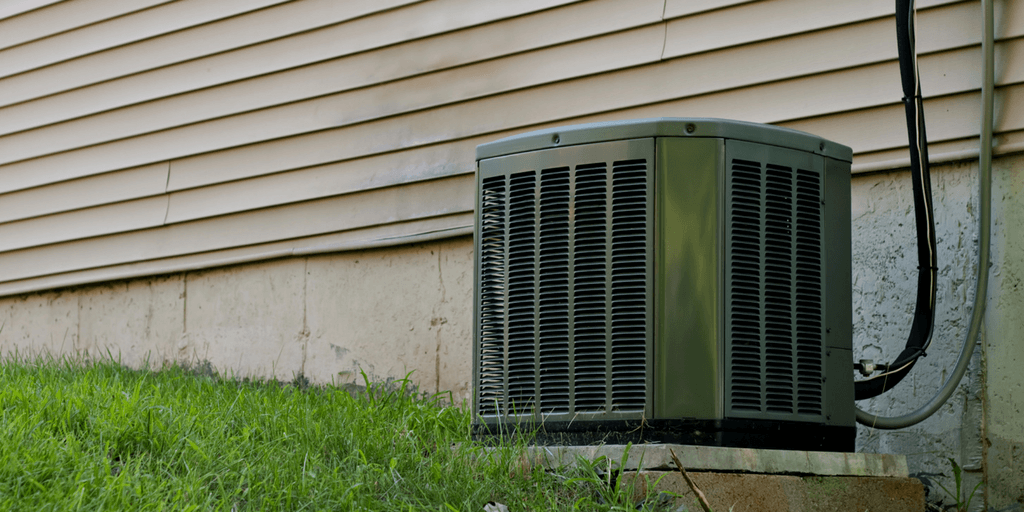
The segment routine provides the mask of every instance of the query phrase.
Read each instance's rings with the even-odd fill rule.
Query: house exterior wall
[[[447,390],[459,401],[469,394],[475,145],[529,130],[584,122],[649,117],[717,117],[775,124],[818,134],[854,148],[854,319],[857,356],[890,361],[903,345],[911,309],[915,268],[905,132],[890,0],[823,2],[815,0],[527,0],[501,3],[466,0],[30,0],[0,7],[0,352],[116,354],[131,365],[181,360],[207,361],[224,371],[289,379],[300,375],[318,382],[358,382],[360,369],[377,378],[411,376],[427,391]],[[973,479],[987,474],[986,505],[999,510],[1024,501],[1021,353],[1024,306],[1016,290],[1024,271],[1021,198],[1024,129],[1024,2],[996,0],[997,164],[992,288],[982,347],[953,400],[933,420],[892,433],[860,429],[860,450],[907,453],[914,472],[949,474],[946,456],[962,462]],[[921,404],[941,382],[967,329],[972,294],[977,205],[975,169],[967,161],[977,156],[980,76],[980,12],[979,1],[919,0],[918,45],[934,177],[941,266],[935,345],[904,386],[863,406],[891,415]]]
[[[301,375],[315,383],[362,384],[362,371],[375,380],[408,376],[426,392],[449,391],[456,404],[471,397],[473,251],[471,237],[457,237],[416,244],[267,261],[11,296],[0,298],[0,345],[8,356],[13,349],[26,356],[40,353],[119,357],[126,365],[155,367],[177,361],[208,362],[224,373],[292,380]],[[984,333],[967,374],[950,401],[933,417],[912,428],[889,432],[858,426],[858,451],[906,454],[912,473],[948,486],[951,477],[947,457],[963,465],[969,487],[988,474],[988,503],[998,511],[1017,503],[1024,485],[1021,452],[1024,439],[1021,424],[1024,346],[1018,342],[1024,329],[1019,288],[1024,262],[1024,194],[1024,154],[995,159],[993,268]],[[853,177],[853,248],[855,355],[888,362],[902,349],[912,314],[916,270],[911,185],[907,171],[888,171]],[[933,167],[940,270],[937,316],[933,346],[905,383],[886,394],[858,406],[883,415],[900,415],[920,406],[941,386],[965,336],[971,312],[977,244],[977,164],[960,162]],[[931,500],[943,496],[937,486],[931,485]]]
[[[854,172],[905,166],[906,152],[891,1],[831,2],[800,0],[694,2],[687,0],[527,0],[507,3],[464,0],[292,0],[68,0],[23,2],[0,12],[0,295],[191,270],[304,253],[318,247],[419,236],[440,231],[468,234],[472,220],[473,155],[476,144],[533,129],[590,121],[669,116],[712,117],[771,123],[811,132],[855,148]],[[921,0],[917,41],[934,160],[960,160],[976,149],[980,68],[980,9],[977,1]],[[1019,2],[997,0],[1000,154],[1024,145],[1024,64],[1024,15]]]

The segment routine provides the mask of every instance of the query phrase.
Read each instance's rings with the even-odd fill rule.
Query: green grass
[[[505,504],[512,510],[636,510],[632,490],[618,484],[611,473],[601,473],[602,461],[585,462],[553,474],[522,463],[522,444],[505,443],[489,451],[469,438],[471,415],[465,408],[445,406],[440,398],[418,395],[408,381],[368,386],[367,391],[351,394],[343,388],[308,386],[303,379],[287,384],[220,377],[210,369],[173,366],[156,371],[127,369],[113,361],[9,360],[0,364],[0,510],[224,510],[388,510],[481,511],[489,500]]]

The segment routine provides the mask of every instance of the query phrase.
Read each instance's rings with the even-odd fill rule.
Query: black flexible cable
[[[896,0],[896,18],[899,61],[907,122],[914,198],[918,253],[918,286],[916,308],[906,346],[893,363],[888,365],[889,370],[867,379],[855,382],[855,400],[861,400],[877,396],[894,387],[907,375],[930,344],[933,326],[937,281],[936,239],[935,235],[923,104],[917,67],[914,34],[914,11],[913,0]]]

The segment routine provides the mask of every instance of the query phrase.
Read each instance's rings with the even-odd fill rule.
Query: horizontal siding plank
[[[840,111],[832,114],[791,121],[777,118],[778,114],[807,104],[803,102],[786,105],[776,105],[773,110],[753,110],[736,107],[750,92],[730,91],[693,99],[681,100],[622,110],[617,112],[573,119],[563,124],[662,116],[722,117],[753,122],[773,124],[808,132],[852,147],[856,158],[859,153],[906,147],[905,116],[901,103],[859,111]],[[979,120],[978,115],[979,93],[973,92],[925,100],[927,128],[930,144],[969,137],[977,137]],[[997,127],[998,133],[1024,129],[1024,112],[997,107],[1005,116]],[[1016,98],[1023,85],[1001,86],[998,98]],[[831,99],[819,95],[816,99],[821,104],[807,111],[821,111],[820,107],[831,103]],[[870,138],[863,134],[871,131]],[[764,112],[776,114],[762,116]],[[552,124],[543,127],[557,126]]]
[[[165,162],[126,170],[92,176],[76,180],[0,195],[0,223],[125,201],[138,198],[163,194],[166,190],[166,185],[169,171],[169,164]]]
[[[861,111],[865,118],[851,122],[849,113],[791,123],[783,123],[784,126],[806,130],[836,140],[865,148],[867,144],[850,141],[870,133],[886,132],[877,128],[893,124],[895,129],[872,139],[888,142],[899,129],[898,123],[887,123],[887,118],[898,117],[902,111],[899,105]],[[310,213],[304,205],[322,203],[317,201],[295,205],[305,212],[281,216],[278,209],[261,210],[270,217],[261,220],[258,214],[247,220],[239,220],[246,215],[235,215],[184,224],[180,226],[194,226],[229,218],[235,221],[217,227],[175,237],[180,243],[186,238],[203,238],[200,233],[221,234],[230,233],[234,236],[235,231],[247,225],[268,226],[279,226],[294,222],[309,223],[309,219],[338,216],[347,217],[346,213],[366,214],[372,210],[394,211],[399,204],[387,203],[383,209],[378,196],[363,204],[352,202],[336,202],[337,198],[330,200],[338,208],[329,215]],[[975,123],[957,123],[952,120],[977,119],[976,94],[964,94],[930,100],[926,108],[936,113],[929,116],[929,120],[940,124],[938,129],[930,127],[930,131],[936,133],[935,141],[945,138],[963,138],[969,135]],[[1016,96],[1024,96],[1024,85],[1000,89],[1001,102],[1014,107],[1007,110],[999,127],[1002,131],[1024,129],[1024,101]],[[433,202],[448,203],[450,198],[472,198],[472,176],[467,176],[461,191],[447,190],[434,196]],[[438,181],[407,187],[397,187],[380,191],[393,194],[399,189],[404,193],[395,195],[397,199],[430,195],[410,189]],[[227,240],[228,246],[239,245],[242,240]],[[91,241],[87,240],[64,245],[70,246]],[[254,236],[251,229],[242,238]],[[376,195],[371,192],[355,195],[360,196]],[[20,252],[4,255],[5,261],[9,261],[8,256]],[[462,207],[472,209],[469,202]],[[144,240],[135,240],[148,247]],[[76,255],[80,252],[80,248],[74,247]],[[374,204],[377,208],[371,208],[368,204]],[[199,242],[201,249],[204,242]]]
[[[873,130],[877,130],[877,127],[885,125],[883,117],[890,117],[900,115],[900,107],[896,105],[882,109],[875,109],[874,115],[876,119],[861,123],[859,127],[851,129],[851,133],[864,133]],[[814,120],[813,132],[833,139],[845,142],[850,138],[840,133],[825,133],[828,131],[821,128],[828,125],[836,127],[845,127],[850,125],[847,118],[850,114],[834,115],[826,124],[820,120]],[[948,113],[944,115],[932,116],[930,117],[941,123],[947,123],[949,119],[945,119],[945,115],[955,118],[967,117],[971,117],[970,106],[966,109],[956,105],[939,103],[935,104],[936,100],[930,100],[928,107],[931,110],[935,110],[941,113]],[[1004,130],[1012,129],[1013,124],[1017,126],[1015,131],[1019,131],[1024,128],[1024,109],[1017,107],[1007,112],[1006,119],[1000,124],[999,129]],[[1011,105],[1024,105],[1024,101],[1016,97],[1024,94],[1024,87],[1018,86],[1010,88],[1004,88],[1000,91],[1001,101],[1007,102]],[[90,244],[94,244],[96,240],[85,240],[62,245],[56,247],[72,251],[73,254],[89,254],[87,250],[83,252]],[[972,98],[977,96],[968,94],[949,97],[942,99],[947,102],[951,100],[955,103],[964,104],[970,103]],[[472,196],[472,177],[467,177],[470,181],[463,186],[464,190],[450,197],[462,197],[464,198]],[[100,248],[95,249],[96,255],[105,254],[109,255],[113,252],[120,252],[121,243],[115,244],[108,244],[107,248],[114,249],[105,251]],[[5,261],[14,261],[16,260],[8,258],[12,255],[18,255],[22,253],[28,253],[36,251],[48,250],[51,248],[42,248],[37,250],[20,251],[16,253],[9,253],[3,256]],[[228,233],[232,231],[227,226],[220,226],[220,229],[209,229],[210,233]],[[309,219],[318,217],[307,212],[305,214],[296,216],[296,218]],[[789,123],[788,126],[799,129],[809,129],[809,125],[806,124],[799,127],[796,123]],[[347,205],[357,209],[361,206],[366,210],[372,210],[367,205]],[[948,131],[938,130],[940,136],[949,136]],[[345,211],[337,211],[328,216],[344,215]],[[9,274],[0,277],[4,281],[10,280],[12,276]],[[416,197],[416,195],[401,194],[401,198]],[[39,259],[40,254],[34,254],[37,260],[43,263],[43,259]],[[105,237],[102,239],[95,239],[110,242],[110,237]],[[195,225],[199,223],[187,223],[182,226]],[[135,239],[135,242],[146,242],[143,240]],[[471,203],[465,208],[472,208]],[[208,222],[218,220],[211,218]],[[18,269],[18,266],[13,266],[12,269]],[[256,217],[249,220],[257,221]],[[272,213],[273,209],[265,211]],[[23,264],[28,260],[22,259]],[[881,112],[884,110],[889,110],[889,112]],[[180,237],[175,237],[179,240],[183,239]],[[256,224],[262,225],[262,223],[256,222]],[[181,235],[185,238],[189,235]],[[975,118],[977,113],[973,112]],[[395,189],[384,189],[393,191]],[[141,245],[151,245],[143,243]],[[407,189],[406,192],[412,192]],[[126,240],[124,243],[129,244]],[[65,269],[64,271],[72,271]]]
[[[0,20],[3,20],[30,12],[48,6],[65,1],[66,0],[9,0],[0,6]]]
[[[372,226],[471,212],[474,206],[473,192],[474,176],[459,176],[400,187],[395,187],[326,199],[160,227],[146,230],[66,242],[59,245],[61,251],[52,251],[45,247],[0,253],[4,263],[0,271],[0,282],[84,269],[185,255],[356,229]],[[409,201],[410,197],[423,198],[419,201]]]
[[[129,232],[162,225],[166,213],[167,203],[167,196],[157,196],[103,206],[24,220],[0,224],[0,253],[21,249],[116,233]]]
[[[762,0],[666,0],[665,5],[665,19],[668,20],[706,11],[729,8],[755,2]],[[922,0],[917,2],[918,10],[922,9],[959,0]],[[770,16],[766,18],[760,18],[763,20],[778,20],[782,19],[776,12],[772,12]],[[892,5],[889,6],[891,11]]]
[[[18,74],[87,55],[145,40],[161,35],[175,32],[285,1],[280,0],[179,0],[152,8],[89,25],[0,51],[0,78]],[[153,50],[155,46],[165,44],[163,40],[151,40],[137,45]],[[204,46],[206,41],[194,41],[191,46]]]
[[[747,4],[759,0],[666,0],[664,8],[664,19],[667,20],[695,14],[708,11]]]
[[[764,108],[756,108],[755,98],[759,97],[754,90],[734,90],[700,97],[667,102],[600,115],[582,117],[568,121],[574,124],[604,120],[665,116],[721,117],[761,123],[775,124],[811,133],[852,147],[854,154],[906,147],[905,116],[901,102],[862,110],[852,110],[836,104],[844,99],[844,95],[830,96],[814,92],[814,87],[799,87],[806,78],[770,85],[789,88],[796,100],[790,103],[777,103]],[[926,99],[925,110],[929,142],[935,142],[977,136],[979,123],[978,110],[979,92],[973,91],[965,93]],[[996,127],[998,133],[1024,129],[1024,111],[1012,103],[1024,88],[1020,83],[999,87],[997,95],[997,110],[1002,116]],[[801,115],[813,112],[826,112],[831,105],[836,110],[826,115]]]
[[[796,121],[779,123],[779,125],[816,134],[851,146],[858,152],[871,152],[906,147],[906,125],[895,121],[904,116],[902,104],[847,113],[840,116],[824,116]],[[976,93],[966,93],[927,100],[925,104],[926,126],[929,140],[937,142],[977,136],[980,122],[980,95]],[[1024,84],[1000,87],[996,96],[998,100],[997,110],[1000,114],[996,119],[995,132],[1015,131],[1024,128]]]
[[[167,3],[174,0],[72,0],[31,0],[19,4],[5,3],[0,5],[0,49],[6,48],[67,31],[115,17]],[[27,8],[31,5],[43,7],[14,16],[13,12],[20,7]]]
[[[287,105],[186,128],[206,132],[201,136],[209,144],[224,146],[244,144],[256,140],[350,124],[503,92],[658,61],[662,46],[664,29],[656,24],[642,28],[470,65]],[[243,90],[226,87],[162,101],[135,106],[0,138],[0,153],[5,161],[20,160],[97,144],[192,123],[199,117],[235,111],[253,101],[267,100],[275,94],[275,89]],[[292,88],[293,81],[280,85],[284,89]],[[206,150],[219,148],[207,145]]]
[[[880,171],[885,172],[909,168],[909,154],[906,148],[897,148],[855,155],[853,163],[853,173],[876,172]],[[929,154],[931,162],[976,161],[979,153],[978,136],[972,136],[964,138],[938,142],[929,141]],[[994,140],[993,155],[1000,155],[1024,151],[1024,130],[1001,132]]]
[[[221,23],[200,26],[163,37],[94,54],[55,66],[39,69],[33,73],[14,76],[0,80],[0,99],[3,105],[16,103],[196,58],[214,53],[214,43],[222,44],[221,52],[241,46],[250,45],[206,62],[198,68],[206,75],[213,75],[212,70],[221,65],[229,66],[236,80],[268,72],[301,65],[446,31],[463,26],[488,22],[505,15],[515,15],[579,0],[527,0],[513,3],[481,2],[470,0],[440,0],[429,4],[414,3],[403,9],[388,10],[376,16],[365,16],[346,23],[335,23],[321,30],[312,30],[287,37],[287,56],[274,51],[284,49],[280,44],[270,48],[255,44],[267,38],[263,33],[251,33],[243,23],[232,31],[221,33]],[[344,11],[359,16],[416,0],[362,0],[350,2],[316,0],[339,6]],[[300,8],[303,4],[295,4],[300,13],[317,14]],[[262,21],[271,25],[282,20],[271,18]],[[182,39],[176,44],[170,44],[169,38]],[[271,62],[278,64],[276,68],[266,69]],[[203,37],[214,38],[208,43]]]
[[[750,43],[859,22],[881,17],[892,16],[893,4],[892,0],[862,0],[855,2],[825,2],[818,0],[776,0],[768,2],[757,2],[728,9],[714,11],[702,16],[690,16],[669,21],[666,30],[665,58],[704,52],[723,47]],[[891,43],[895,47],[895,29],[890,19]],[[920,20],[918,34],[925,34],[926,21]],[[816,48],[808,47],[803,53],[812,53]],[[919,13],[919,17],[925,14],[926,10]]]
[[[507,55],[636,27],[659,21],[662,3],[656,0],[643,0],[627,3],[616,0],[595,0],[565,6],[384,47],[218,86],[210,85],[236,79],[245,69],[234,60],[245,62],[246,58],[233,52],[126,77],[8,107],[0,114],[0,134],[12,133],[144,102],[146,110],[164,111],[188,110],[192,122],[344,91]],[[270,47],[287,46],[289,51],[273,50],[284,55],[280,60],[261,55],[259,62],[249,62],[250,66],[260,66],[259,73],[273,67],[267,61],[293,62],[291,53],[310,52],[309,48],[296,44],[292,37],[260,45],[260,49],[270,52]],[[162,120],[162,127],[174,125]],[[139,132],[156,129],[150,126]]]
[[[333,128],[331,115],[342,116],[346,113],[318,112],[319,118],[306,118],[295,114],[305,105],[297,104],[200,124],[16,163],[0,167],[0,190],[14,190],[80,176],[159,161],[175,159],[171,179],[177,184],[179,172],[195,176],[198,184],[242,178],[397,149],[614,110],[766,82],[817,73],[877,59],[863,47],[878,44],[878,51],[895,51],[890,44],[874,43],[878,31],[890,31],[885,19],[837,29],[859,31],[864,45],[834,43],[832,31],[815,32],[752,46],[695,55],[658,64],[549,85],[458,104],[435,111],[415,112],[396,121],[387,119],[305,135],[303,154],[283,157],[272,154],[295,143],[286,138],[182,159],[185,155],[277,138],[298,132]],[[376,140],[358,145],[365,151],[352,153],[349,145],[329,140],[341,136],[348,138],[354,129]],[[779,59],[803,47],[820,47],[812,58]],[[765,70],[757,64],[774,60],[780,63]],[[233,164],[234,155],[242,155],[245,163]],[[412,126],[420,126],[429,133],[417,133]],[[694,76],[710,77],[704,81],[689,79]],[[889,101],[888,93],[878,101]],[[843,87],[831,94],[841,95]],[[208,159],[213,165],[201,164]]]
[[[394,185],[437,177],[445,173],[473,172],[474,146],[495,139],[496,135],[486,135],[435,146],[381,155],[239,181],[190,189],[183,192],[172,193],[167,222],[173,222],[349,192],[360,189]],[[661,104],[647,108],[646,117],[665,115],[664,111],[685,112],[698,109],[710,116],[732,113],[742,116],[757,98],[788,96],[798,101],[774,102],[774,108],[759,108],[764,119],[774,121],[795,115],[815,115],[822,112],[841,113],[846,110],[857,110],[875,104],[880,89],[887,93],[891,104],[902,96],[899,86],[892,78],[898,75],[897,63],[886,63],[861,68],[785,81],[724,94],[717,100],[702,96],[672,105]],[[936,94],[951,94],[980,87],[980,50],[975,47],[926,56],[921,59],[921,72],[924,83],[939,84],[944,89],[931,91]],[[853,86],[851,92],[835,97],[820,93],[844,86]],[[1006,79],[1024,82],[1024,72],[1018,75],[1000,74]],[[1017,51],[1024,51],[1024,38],[1012,42]],[[962,73],[940,80],[950,69],[959,69]],[[725,104],[733,104],[732,111],[721,110]]]
[[[494,136],[489,135],[447,143],[302,169],[244,180],[174,192],[170,194],[167,224],[296,202],[406,184],[460,174],[472,174],[475,170],[475,149],[477,145],[493,140]]]
[[[189,109],[175,108],[164,109],[162,105],[149,104],[97,117],[55,126],[42,132],[32,131],[0,139],[0,153],[6,157],[5,162],[15,161],[101,142],[104,137],[125,137],[138,131],[139,119],[160,119],[163,123],[147,128],[156,129],[168,124],[182,124],[195,118]],[[272,120],[265,123],[275,128],[274,132],[263,135],[247,136],[244,129],[236,129],[230,126],[231,120],[252,130],[259,130],[264,123],[259,119],[227,119],[228,126],[206,126],[211,130],[235,136],[234,140],[225,140],[220,147],[245,144],[264,139],[283,137],[306,131],[313,131],[373,118],[373,113],[361,117],[357,114],[348,119],[342,116],[359,110],[350,108],[343,100],[339,105],[326,107],[321,104],[331,100],[319,100],[280,107],[291,112],[284,112],[271,109],[254,115],[284,117],[289,121]],[[372,96],[368,102],[355,97],[346,97],[351,101],[377,108],[384,107],[385,111],[376,113],[377,118],[402,112],[390,111],[386,108],[396,106],[392,98],[404,98],[410,94],[390,95],[388,89],[401,86],[389,84],[383,90],[371,89],[358,91],[353,94]],[[450,72],[454,77],[421,77],[422,85],[411,83],[411,88],[429,87],[432,82],[447,81],[457,84],[472,84],[472,76],[476,71],[463,69]],[[747,65],[744,70],[759,77],[776,78],[795,75],[788,66],[781,72],[775,70],[773,74],[765,73],[752,73]],[[962,17],[968,12],[962,8],[958,10],[937,10],[940,15],[948,17],[950,13]],[[712,90],[738,86],[733,84],[710,83],[706,86]],[[230,106],[232,101],[224,101],[215,94],[210,94],[210,102]],[[86,129],[79,126],[108,120],[110,124],[101,124],[97,129]],[[414,103],[408,110],[432,106],[438,102],[426,102],[418,104]],[[556,62],[558,57],[556,52],[550,59],[543,54],[538,55],[538,59],[547,62]],[[202,152],[220,148],[207,146],[195,148],[192,152]],[[851,44],[863,55],[870,49],[862,45]],[[231,98],[246,98],[251,96],[243,94],[231,94]],[[811,35],[820,37],[825,34],[838,37],[830,31]],[[447,100],[452,101],[473,96],[469,94]],[[219,139],[202,136],[202,140],[211,142]],[[310,111],[318,113],[321,119],[308,115]],[[868,38],[863,40],[882,42],[882,39]],[[443,93],[453,92],[448,88],[442,88]],[[187,96],[178,100],[178,103],[187,101]],[[500,92],[501,91],[485,91],[480,94]],[[850,61],[839,61],[844,65],[849,65]],[[498,67],[487,62],[484,66]],[[484,75],[492,73],[488,70],[483,70]],[[623,56],[629,58],[628,50]],[[167,159],[175,155],[165,155]],[[501,83],[494,79],[492,83]],[[201,111],[204,104],[200,102]]]
[[[518,92],[430,111],[307,135],[299,138],[270,141],[257,146],[226,150],[177,160],[172,168],[171,190],[285,170],[289,164],[297,167],[353,158],[379,151],[462,138],[488,132],[515,129],[597,113],[632,107],[637,104],[665,102],[679,96],[690,98],[687,104],[699,107],[709,93],[719,88],[732,89],[746,86],[749,81],[777,78],[748,68],[751,60],[771,57],[771,48],[753,56],[735,49],[714,54],[704,54],[661,64]],[[847,83],[821,75],[827,82],[827,88],[808,83],[801,93],[823,98],[817,104],[825,108],[849,94],[856,94],[858,102],[850,108],[863,108],[898,100],[898,69],[894,61],[888,64],[890,79],[885,79],[886,73],[870,73],[872,82]],[[740,108],[727,108],[728,112],[737,112],[739,118],[750,117],[743,112],[773,107],[763,98],[802,98],[788,91],[788,85],[769,85],[762,91],[745,90],[728,95]],[[688,75],[717,77],[719,87],[686,80]],[[858,55],[856,48],[832,46],[833,55],[839,55],[845,50]],[[814,44],[821,34],[801,35],[804,44]],[[789,70],[820,63],[799,60]],[[713,117],[715,110],[709,108],[700,110]],[[927,66],[932,57],[924,56],[922,66]],[[951,79],[944,82],[956,86],[956,82]],[[804,110],[804,116],[815,115]]]
[[[891,15],[873,0],[826,19],[824,9],[801,0],[743,4],[728,0],[705,3],[645,0],[643,13],[600,20],[595,26],[565,13],[588,13],[596,20],[627,3],[591,2],[569,5],[566,0],[532,0],[530,4],[482,4],[465,0],[442,0],[399,8],[304,32],[270,23],[241,23],[245,17],[303,5],[300,1],[199,26],[10,77],[45,77],[52,71],[121,54],[140,59],[145,45],[238,24],[215,41],[241,41],[236,33],[247,26],[264,39],[211,57],[187,54],[200,46],[160,49],[152,65],[165,67],[0,110],[24,116],[1,126],[22,130],[35,103],[42,127],[0,137],[0,221],[0,291],[162,272],[299,254],[314,240],[351,240],[358,236],[404,235],[428,225],[461,230],[471,223],[474,200],[473,149],[477,144],[527,130],[589,121],[661,116],[711,116],[777,124],[814,133],[854,147],[856,166],[897,161],[906,144]],[[977,132],[979,59],[977,3],[932,0],[919,16],[919,50],[931,147],[944,159],[967,153]],[[1024,16],[1001,17],[997,102],[1001,149],[1024,142]],[[72,122],[51,108],[88,93],[106,102],[67,115],[87,116]],[[165,89],[115,96],[117,88],[162,76],[169,79]],[[185,85],[204,81],[201,65],[213,64],[214,79],[195,92]],[[272,25],[289,37],[267,42]],[[118,63],[130,74],[139,61]],[[673,59],[660,62],[663,47]],[[794,23],[757,23],[784,18]],[[1002,1],[1000,14],[1013,10]]]
[[[384,247],[472,233],[473,217],[472,213],[463,213],[315,236],[161,259],[135,262],[53,274],[19,280],[0,281],[0,296],[25,293],[42,290],[136,277],[157,275],[285,257],[320,254],[324,252]],[[51,246],[36,254],[41,260],[51,260],[70,257],[63,246]]]

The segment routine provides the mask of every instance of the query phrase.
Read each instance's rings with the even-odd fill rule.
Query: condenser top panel
[[[773,126],[739,121],[710,118],[651,118],[633,120],[593,123],[547,129],[524,133],[477,146],[476,160],[545,149],[616,140],[656,137],[690,137],[731,139],[766,144],[800,150],[847,162],[852,162],[852,150],[848,147],[805,132]]]

